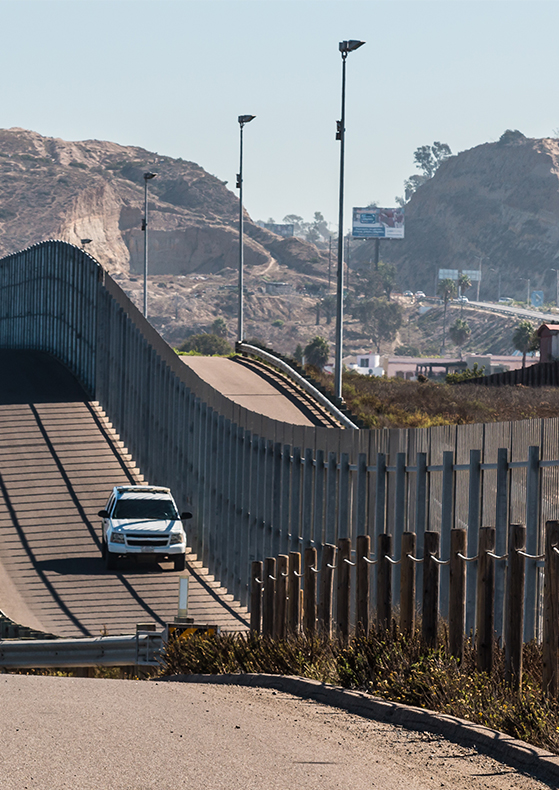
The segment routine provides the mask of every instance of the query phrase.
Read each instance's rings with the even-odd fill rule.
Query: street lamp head
[[[145,172],[143,176],[146,182],[156,177],[157,173]]]
[[[253,120],[256,116],[252,115],[242,115],[238,116],[238,121],[241,126],[241,127]]]
[[[339,43],[339,49],[342,54],[346,54],[350,52],[354,51],[366,43],[367,42],[355,40],[350,40],[348,41],[343,41]]]

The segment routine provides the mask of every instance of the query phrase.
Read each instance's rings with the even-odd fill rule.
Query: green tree
[[[468,275],[460,271],[458,278],[458,290],[459,296],[463,295],[465,290],[469,289],[471,287],[472,283]],[[461,317],[463,314],[463,302],[461,302]]]
[[[212,323],[211,330],[211,334],[217,335],[218,337],[225,338],[227,337],[227,325],[223,318],[218,318]]]
[[[330,294],[321,299],[321,309],[324,314],[326,318],[326,324],[330,325],[333,318],[336,312],[337,300],[336,294]]]
[[[328,360],[329,356],[329,346],[328,342],[324,337],[316,336],[312,340],[305,348],[304,351],[305,362],[318,368],[322,368]]]
[[[299,343],[296,348],[294,352],[293,357],[299,364],[302,364],[303,356],[303,348],[301,344]]]
[[[518,322],[512,337],[512,341],[515,348],[522,353],[522,367],[525,368],[526,364],[526,356],[528,352],[537,350],[539,347],[539,338],[531,322],[527,319]]]
[[[471,335],[471,330],[467,322],[458,317],[449,329],[449,335],[453,343],[459,347],[460,353],[460,360],[462,357],[462,348],[468,341]]]
[[[395,337],[402,324],[402,308],[398,303],[389,301],[384,298],[374,297],[370,299],[357,301],[352,308],[352,312],[363,324],[364,333],[368,335],[376,347],[377,353],[381,353],[381,342],[391,342]]]
[[[446,331],[446,318],[448,301],[456,296],[456,286],[454,281],[448,277],[439,281],[437,292],[442,298],[444,303],[443,326],[443,330],[442,351],[445,347]]]
[[[446,143],[435,141],[432,146],[426,145],[418,147],[414,153],[414,160],[417,167],[423,171],[422,174],[416,174],[411,176],[404,182],[405,196],[407,201],[417,189],[434,175],[439,166],[453,154],[450,148]]]
[[[197,334],[189,337],[179,346],[179,351],[184,351],[186,352],[193,351],[205,356],[222,355],[228,355],[233,352],[233,348],[225,339],[214,334]]]

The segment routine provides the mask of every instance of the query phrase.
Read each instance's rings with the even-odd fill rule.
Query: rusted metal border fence
[[[474,555],[482,525],[496,527],[496,554],[508,552],[508,523],[526,523],[527,554],[538,555],[543,547],[542,523],[559,515],[559,419],[401,430],[352,430],[301,427],[279,422],[241,408],[208,385],[180,360],[117,285],[86,252],[64,242],[48,241],[0,260],[0,347],[47,350],[64,362],[103,408],[147,479],[152,483],[172,486],[181,507],[190,502],[196,515],[189,524],[189,542],[216,578],[239,600],[249,604],[250,562],[259,558],[314,550],[318,569],[341,538],[349,541],[350,562],[355,562],[357,536],[367,536],[375,548],[380,535],[389,535],[398,554],[404,533],[414,533],[417,555],[422,556],[426,531],[439,534],[441,557],[449,558],[453,527],[467,530],[467,552]],[[542,636],[543,578],[537,560],[526,560],[524,639]],[[475,629],[477,569],[475,561],[466,570],[465,632]],[[495,570],[496,599],[495,630],[500,636],[504,631],[505,569],[498,564]],[[448,614],[450,567],[443,567],[440,578],[439,611]],[[392,574],[392,603],[398,604],[402,569],[398,564]],[[416,603],[422,597],[424,568],[418,565]],[[371,567],[371,594],[376,607],[377,568]]]

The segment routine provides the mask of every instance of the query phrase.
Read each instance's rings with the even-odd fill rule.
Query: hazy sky
[[[335,122],[340,116],[341,63],[337,42],[353,37],[368,43],[348,57],[346,209],[375,200],[389,207],[403,191],[403,180],[414,172],[413,151],[420,145],[442,140],[456,152],[496,139],[509,127],[535,137],[551,136],[559,126],[558,78],[559,72],[559,2],[487,0],[199,0],[0,0],[2,26],[0,127],[18,126],[67,140],[100,139],[140,146],[171,156],[192,160],[233,186],[238,166],[238,115],[248,113],[258,116],[245,130],[245,204],[253,219],[280,219],[292,212],[309,219],[319,210],[334,224],[337,216],[339,145],[335,140]]]

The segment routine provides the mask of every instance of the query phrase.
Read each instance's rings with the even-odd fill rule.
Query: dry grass
[[[347,372],[343,377],[343,396],[351,412],[361,419],[367,428],[384,428],[430,427],[441,425],[508,421],[559,416],[559,388],[529,388],[521,386],[512,386],[491,388],[468,384],[454,385],[431,382],[422,383],[395,378],[375,378]],[[332,391],[332,378],[313,369],[313,378]]]

